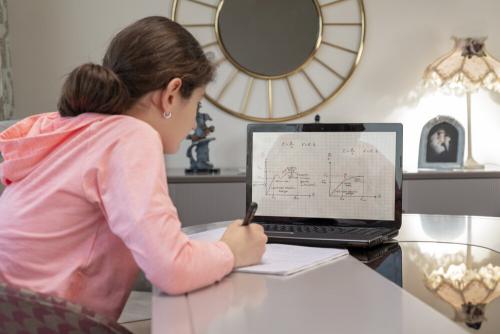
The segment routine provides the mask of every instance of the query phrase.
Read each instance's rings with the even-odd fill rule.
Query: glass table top
[[[449,243],[425,242],[400,242],[385,245],[366,251],[350,251],[352,255],[376,271],[428,305],[473,333],[499,333],[500,329],[500,260],[500,254],[494,251],[480,247]]]

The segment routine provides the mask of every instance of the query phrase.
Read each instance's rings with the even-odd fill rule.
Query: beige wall
[[[55,110],[60,89],[65,75],[78,65],[87,61],[100,62],[109,41],[116,32],[133,21],[148,15],[170,15],[170,1],[160,0],[137,1],[109,0],[9,0],[8,5],[11,35],[16,111],[17,117],[22,117],[35,113],[51,111]]]
[[[341,94],[319,111],[324,122],[375,122],[380,121],[403,122],[405,126],[404,165],[406,169],[416,168],[420,131],[424,123],[438,114],[450,115],[466,126],[465,99],[429,94],[416,99],[418,83],[423,71],[428,64],[452,48],[451,36],[488,36],[487,50],[500,59],[500,20],[496,19],[500,11],[500,0],[365,0],[367,27],[365,51],[359,67]],[[9,0],[15,104],[17,117],[23,117],[30,114],[54,110],[64,75],[77,65],[89,61],[99,61],[111,36],[121,28],[136,19],[149,15],[170,15],[170,0],[149,0],[145,1],[127,0]],[[473,115],[474,153],[476,160],[500,164],[500,154],[496,144],[500,141],[500,97],[485,92],[473,95]],[[211,159],[218,166],[243,167],[245,163],[245,128],[247,123],[217,110],[206,101],[204,110],[214,119],[217,140],[212,144]],[[185,167],[188,163],[184,150],[186,144],[178,154],[167,158],[169,167]],[[299,120],[305,122],[313,121],[311,116]]]

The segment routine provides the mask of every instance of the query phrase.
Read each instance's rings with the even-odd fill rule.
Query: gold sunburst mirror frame
[[[317,31],[316,39],[310,42],[313,47],[305,51],[306,55],[295,67],[278,73],[263,73],[244,65],[232,55],[225,44],[221,31],[221,15],[225,3],[232,0],[172,0],[172,19],[187,28],[200,43],[205,52],[212,54],[217,67],[216,80],[207,87],[205,97],[218,108],[232,115],[249,121],[266,122],[282,122],[305,116],[313,112],[340,92],[351,77],[359,62],[363,51],[365,32],[365,17],[363,0],[302,0],[312,2],[317,15],[317,20],[314,24]]]

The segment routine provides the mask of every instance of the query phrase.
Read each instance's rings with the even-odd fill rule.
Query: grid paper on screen
[[[253,132],[252,180],[252,201],[259,203],[258,215],[264,216],[325,218],[350,219],[393,220],[395,207],[395,172],[396,132],[335,132],[331,133],[289,132]]]

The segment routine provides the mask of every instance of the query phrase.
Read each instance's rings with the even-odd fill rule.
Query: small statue
[[[187,150],[186,155],[190,160],[190,168],[184,170],[187,173],[219,173],[220,169],[214,167],[209,161],[209,151],[208,144],[217,138],[206,138],[210,133],[214,131],[214,126],[207,127],[206,122],[208,121],[212,121],[211,117],[206,113],[200,113],[200,105],[196,114],[196,128],[193,134],[188,135],[187,139],[192,141],[192,143]],[[196,146],[196,160],[193,156],[193,150]]]

